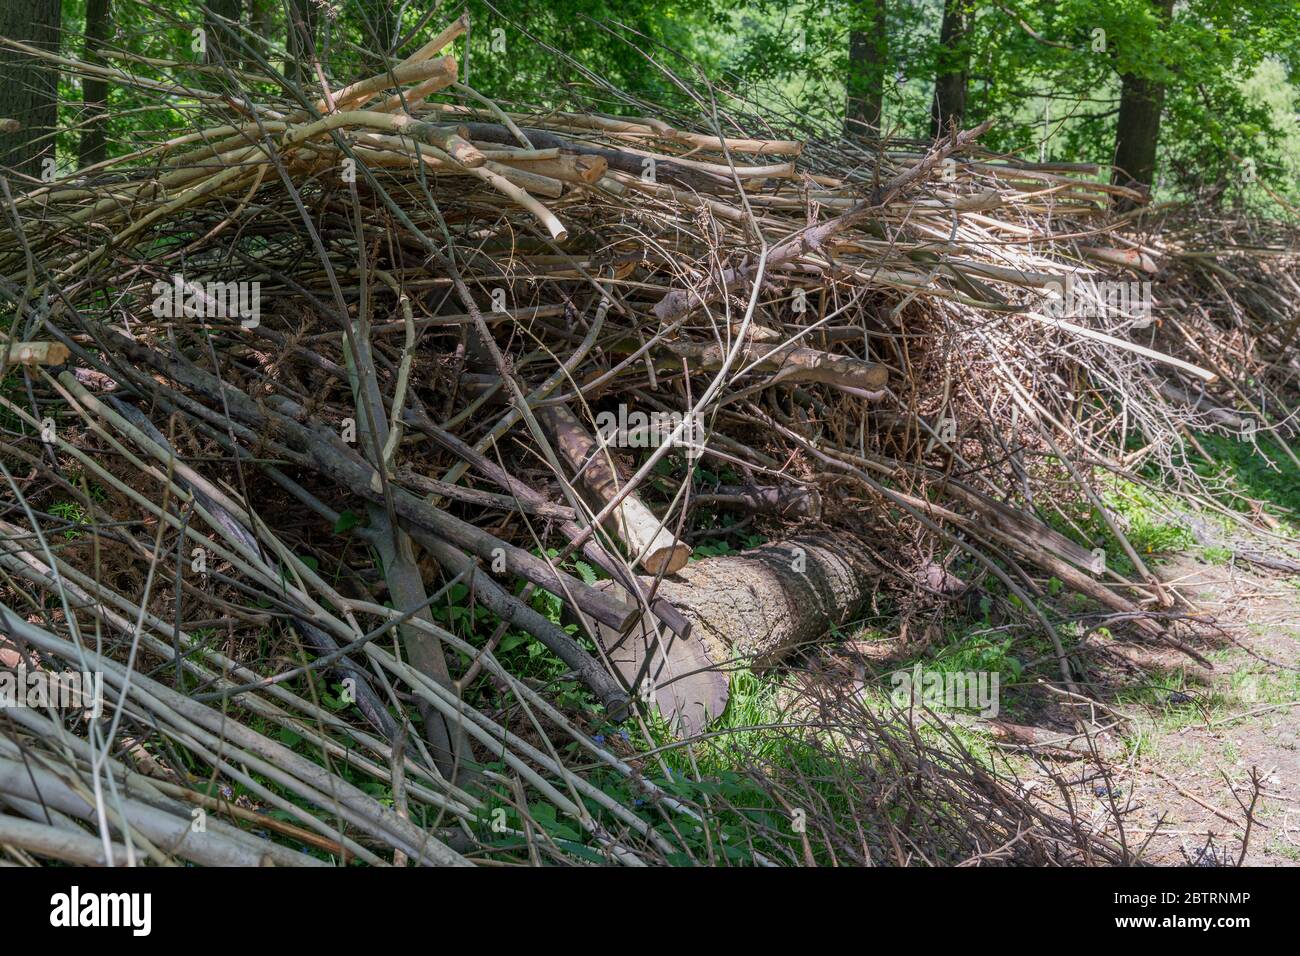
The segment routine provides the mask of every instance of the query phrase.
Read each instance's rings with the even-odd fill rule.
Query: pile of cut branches
[[[1107,832],[1033,803],[951,741],[874,710],[791,730],[785,742],[826,771],[812,839],[789,830],[790,780],[759,763],[743,768],[772,808],[760,814],[631,743],[704,735],[726,707],[733,669],[773,669],[885,603],[933,606],[989,580],[1052,644],[1050,677],[1083,702],[1088,680],[1060,634],[1056,582],[1144,640],[1185,648],[1184,616],[1103,503],[1096,470],[1130,473],[1134,430],[1167,462],[1206,413],[1195,393],[1230,383],[1224,317],[1201,313],[1217,338],[1199,338],[1141,297],[1113,297],[1174,259],[1180,288],[1225,281],[1211,257],[1149,249],[1109,214],[1112,200],[1141,198],[1090,178],[1096,170],[1027,164],[981,151],[976,128],[926,146],[749,135],[751,118],[718,111],[689,120],[506,108],[462,83],[450,47],[467,27],[463,18],[375,76],[303,89],[272,74],[215,73],[212,83],[155,80],[0,40],[55,67],[185,100],[193,128],[49,183],[7,182],[0,249],[5,427],[0,462],[10,496],[0,521],[0,659],[9,670],[103,674],[103,715],[15,708],[0,731],[0,844],[13,858],[85,862],[480,862],[1123,861],[1131,852]],[[1124,576],[1043,517],[1073,501],[1095,506],[1133,569]],[[1247,373],[1270,396],[1259,422],[1285,437],[1296,364],[1271,355]],[[1241,333],[1288,352],[1295,308],[1265,296],[1291,327]],[[851,828],[835,810],[868,814]]]

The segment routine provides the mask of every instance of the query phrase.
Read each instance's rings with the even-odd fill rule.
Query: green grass
[[[1195,545],[1195,538],[1186,526],[1170,516],[1178,512],[1173,497],[1155,492],[1134,482],[1097,469],[1094,474],[1094,486],[1116,524],[1140,558],[1145,561],[1185,550]],[[1053,511],[1040,516],[1057,530],[1086,548],[1102,547],[1106,555],[1106,568],[1125,576],[1132,576],[1136,570],[1131,560],[1097,508],[1086,503],[1082,503],[1072,509],[1064,509],[1070,521]]]
[[[1232,495],[1239,495],[1262,502],[1269,511],[1282,522],[1284,533],[1300,536],[1300,471],[1286,454],[1279,443],[1270,437],[1260,434],[1255,442],[1229,438],[1218,434],[1206,433],[1198,436],[1198,440],[1214,460],[1208,461],[1198,455],[1190,462],[1199,476],[1225,489],[1225,504],[1241,511],[1247,511],[1246,503]]]
[[[1281,671],[1256,663],[1232,671],[1230,678],[1230,712],[1239,712],[1272,704],[1285,704],[1300,699],[1300,673],[1293,671]]]
[[[70,525],[80,525],[84,523],[86,516],[82,507],[78,502],[70,500],[54,502],[49,508],[50,513],[62,519]],[[80,536],[81,532],[74,527],[64,531],[64,538],[71,540]]]
[[[1198,434],[1197,439],[1213,460],[1195,454],[1186,463],[1212,488],[1221,504],[1246,515],[1252,512],[1251,500],[1261,502],[1269,513],[1280,521],[1282,534],[1300,536],[1300,472],[1276,440],[1261,434],[1255,442],[1207,432]],[[1228,562],[1233,554],[1228,548],[1212,545],[1198,548],[1194,533],[1179,516],[1186,513],[1186,506],[1177,495],[1113,475],[1100,468],[1093,473],[1094,485],[1107,509],[1140,558],[1145,562],[1196,549],[1205,561],[1220,564]],[[1044,508],[1040,515],[1049,525],[1086,548],[1103,547],[1108,569],[1130,577],[1136,569],[1097,509],[1083,501],[1071,507],[1063,507],[1064,515]],[[1226,532],[1231,530],[1220,515],[1204,512],[1199,519]],[[1141,476],[1155,486],[1163,485],[1167,477],[1148,467]]]

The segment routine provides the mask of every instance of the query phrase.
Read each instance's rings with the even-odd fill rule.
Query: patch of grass
[[[772,798],[760,783],[760,774],[799,787],[801,805],[840,817],[856,813],[850,798],[860,787],[863,774],[869,772],[860,761],[846,760],[835,744],[835,730],[782,726],[807,719],[788,706],[792,691],[782,677],[739,670],[731,673],[729,703],[721,716],[709,725],[707,738],[680,743],[657,715],[647,722],[648,738],[634,730],[626,739],[640,752],[658,749],[666,771],[648,777],[665,790],[706,810],[704,827],[679,818],[674,824],[698,860],[711,853],[734,863],[754,863],[753,849],[769,857],[797,858],[805,851],[790,808]],[[814,841],[811,850],[819,862],[830,863],[818,841]],[[690,859],[684,852],[669,862],[686,865]],[[886,695],[869,691],[884,710]],[[865,817],[860,825],[869,830],[875,825]],[[623,781],[613,780],[615,788],[623,786]]]
[[[1294,862],[1300,862],[1300,846],[1287,842],[1286,837],[1280,837],[1272,840],[1267,848],[1266,852],[1270,854],[1276,854]]]
[[[1204,723],[1207,718],[1212,718],[1227,701],[1221,693],[1210,689],[1190,686],[1181,669],[1170,670],[1149,672],[1149,681],[1143,685],[1122,687],[1116,694],[1116,703],[1123,705],[1135,705],[1143,707],[1160,730],[1175,730]]]
[[[782,680],[775,676],[759,676],[746,669],[731,672],[728,702],[723,714],[709,725],[708,733],[714,735],[706,742],[668,749],[664,753],[664,761],[671,769],[684,774],[697,770],[702,773],[724,772],[736,766],[735,757],[744,755],[747,759],[774,760],[812,772],[815,768],[801,761],[812,754],[788,749],[791,734],[762,728],[789,722],[792,718],[782,702],[789,697]],[[656,715],[649,723],[651,738],[642,742],[649,748],[669,745],[676,739],[669,726]]]
[[[1134,482],[1097,469],[1094,474],[1094,486],[1112,517],[1139,557],[1145,561],[1185,550],[1195,545],[1195,538],[1189,528],[1171,516],[1178,512],[1172,497],[1161,494]],[[1097,508],[1085,502],[1065,511],[1074,525],[1055,512],[1046,512],[1040,516],[1057,530],[1086,548],[1103,547],[1106,557],[1106,567],[1124,576],[1132,576],[1137,570]]]
[[[1209,546],[1201,549],[1200,553],[1203,559],[1209,563],[1217,565],[1224,565],[1230,562],[1233,556],[1233,552],[1229,549],[1215,546]]]
[[[953,674],[998,674],[999,716],[1005,716],[1018,710],[1017,689],[1024,674],[1024,652],[1035,653],[1030,644],[1007,635],[1005,629],[989,627],[987,620],[982,624],[972,621],[950,622],[946,632],[946,643],[937,648],[928,648],[899,663],[890,673],[889,680],[893,680],[893,674],[920,666],[925,673]],[[970,742],[972,747],[984,747],[986,741],[974,734]],[[981,709],[972,702],[968,707],[958,709],[964,713],[976,713]]]
[[[1187,527],[1169,517],[1173,510],[1168,498],[1132,482],[1111,476],[1103,493],[1103,501],[1118,516],[1121,529],[1134,549],[1143,560],[1185,550],[1195,545],[1195,538]],[[1105,531],[1108,565],[1126,574],[1132,574],[1135,569],[1116,541]],[[1093,520],[1104,525],[1099,514],[1094,511]]]
[[[80,525],[84,523],[86,516],[84,510],[78,502],[70,500],[54,502],[49,508],[50,513],[62,519],[72,525]],[[64,538],[71,540],[78,538],[81,533],[74,527],[64,531]]]
[[[995,639],[988,632],[954,633],[952,641],[931,659],[928,665],[942,672],[997,671],[1010,683],[1018,681],[1023,673],[1023,662],[1011,652],[1015,641],[1011,638]]]
[[[1265,503],[1269,511],[1284,524],[1287,534],[1300,534],[1300,471],[1286,454],[1279,443],[1267,435],[1259,434],[1255,442],[1227,437],[1214,433],[1204,433],[1197,436],[1200,443],[1213,458],[1212,462],[1196,455],[1190,463],[1200,476],[1232,493]],[[1246,503],[1230,495],[1224,503],[1240,511],[1248,510]]]
[[[1272,704],[1284,704],[1300,699],[1300,674],[1293,671],[1278,671],[1271,668],[1255,667],[1233,671],[1230,678],[1230,702],[1234,711],[1244,711],[1252,708]]]

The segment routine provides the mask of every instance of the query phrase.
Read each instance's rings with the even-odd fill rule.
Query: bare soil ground
[[[1252,771],[1261,782],[1244,865],[1300,865],[1300,578],[1256,571],[1247,566],[1208,564],[1186,553],[1164,564],[1160,576],[1215,618],[1222,629],[1218,648],[1206,653],[1214,665],[1209,687],[1186,689],[1193,701],[1141,721],[1139,732],[1128,737],[1137,750],[1118,786],[1131,789],[1130,826],[1147,827],[1163,816],[1164,825],[1150,843],[1144,856],[1152,863],[1213,865],[1238,861],[1253,789]]]
[[[1123,822],[1125,840],[1148,865],[1197,866],[1300,866],[1300,577],[1258,572],[1249,565],[1208,563],[1188,551],[1164,562],[1158,571],[1164,582],[1203,609],[1207,625],[1196,648],[1214,665],[1209,671],[1198,667],[1182,654],[1142,648],[1142,672],[1108,672],[1115,710],[1130,719],[1098,741],[1107,759],[1105,773],[1091,761],[1017,761],[1025,780],[1039,779],[1043,793],[1057,794],[1056,778],[1067,780],[1079,818],[1115,831],[1114,810]]]
[[[1128,655],[1132,663],[1091,661],[1092,693],[1111,710],[1095,712],[1095,725],[1115,727],[1092,742],[1105,760],[1091,759],[1089,741],[1076,735],[1068,700],[1030,691],[1033,703],[1010,714],[1016,726],[1036,728],[1041,739],[1069,744],[1008,754],[1023,787],[1060,808],[1063,786],[1082,825],[1117,834],[1116,817],[1122,821],[1125,841],[1148,866],[1300,865],[1300,577],[1265,571],[1248,564],[1208,562],[1192,550],[1167,558],[1156,570],[1169,587],[1199,606],[1205,620],[1192,647],[1213,665],[1207,669],[1179,650],[1108,640],[1107,650]],[[847,693],[860,693],[915,657],[917,645],[898,634],[881,639],[828,646],[818,656],[813,681],[837,681]],[[989,730],[990,723],[960,718],[955,719],[977,733]]]

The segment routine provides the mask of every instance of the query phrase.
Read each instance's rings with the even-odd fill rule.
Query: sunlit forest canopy
[[[993,119],[985,145],[1039,161],[1109,164],[1115,157],[1125,85],[1160,99],[1152,186],[1158,199],[1212,196],[1233,205],[1289,216],[1300,189],[1300,14],[1289,0],[1158,2],[1147,0],[1061,0],[1053,3],[886,0],[721,3],[705,0],[623,4],[570,0],[475,3],[465,5],[473,23],[462,53],[462,78],[501,102],[635,114],[646,105],[697,112],[716,106],[759,116],[785,131],[839,126],[847,117],[895,138],[923,139],[933,135],[936,87],[960,97],[961,109],[948,114],[970,125]],[[22,40],[31,23],[51,22],[50,42],[69,55],[100,55],[142,77],[186,79],[172,64],[192,58],[196,73],[262,63],[297,79],[295,53],[309,45],[333,79],[366,73],[423,41],[460,8],[391,2],[270,0],[153,4],[129,0],[38,1],[33,5],[8,4],[4,34]],[[107,118],[86,112],[100,92],[65,74],[59,84],[58,162],[66,169],[89,139],[102,135],[108,155],[124,153],[174,127],[188,106],[182,93],[161,104],[137,90],[106,84]],[[206,24],[222,59],[196,54],[194,30]],[[289,28],[295,16],[302,22],[301,36]]]

